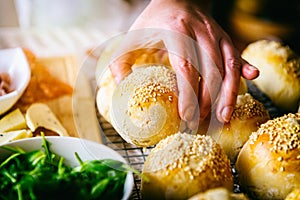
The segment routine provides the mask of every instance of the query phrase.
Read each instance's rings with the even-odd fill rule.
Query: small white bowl
[[[31,72],[29,64],[23,51],[21,48],[12,48],[10,49],[6,49],[0,50],[0,73],[4,73],[2,72],[8,73],[11,79],[11,87],[13,91],[7,94],[0,96],[0,115],[4,113],[10,109],[18,100],[21,96],[27,87],[30,80]]]
[[[112,159],[120,161],[126,163],[125,159],[119,154],[115,151],[108,147],[102,144],[88,140],[73,137],[51,136],[45,136],[46,140],[50,143],[50,150],[57,155],[64,157],[64,163],[70,166],[75,167],[79,165],[74,153],[77,152],[82,161],[101,159]],[[42,142],[43,142],[41,137],[35,137],[31,138],[17,140],[0,146],[6,146],[19,147],[28,152],[29,151],[37,150],[42,148]],[[127,175],[124,187],[124,192],[122,200],[125,200],[129,198],[131,194],[134,184],[133,175],[130,171]],[[4,160],[7,157],[12,153],[8,151],[0,148],[0,161]]]

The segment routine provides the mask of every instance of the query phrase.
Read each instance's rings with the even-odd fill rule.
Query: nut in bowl
[[[122,156],[105,145],[84,139],[69,137],[51,136],[45,137],[44,136],[20,140],[6,144],[5,146],[0,146],[0,171],[6,171],[0,175],[1,184],[0,191],[0,199],[4,194],[7,199],[17,199],[18,195],[23,195],[23,199],[35,197],[38,199],[97,199],[100,197],[106,199],[128,199],[132,191],[133,183],[132,170],[126,163]],[[26,172],[21,174],[17,180],[15,176],[21,171]],[[19,188],[19,190],[5,189],[5,185],[11,188]],[[7,178],[4,176],[8,173],[12,175]],[[11,179],[16,179],[18,182],[10,182]],[[22,164],[18,166],[16,163],[20,162],[22,158]],[[12,187],[11,184],[17,184],[17,187]],[[30,172],[28,168],[34,167]],[[14,163],[16,168],[11,168]],[[10,172],[14,169],[17,173]],[[13,152],[10,149],[19,150]]]
[[[9,49],[0,50],[0,115],[4,113],[10,109],[18,100],[20,98],[27,87],[30,80],[31,71],[25,55],[21,48],[13,48]]]

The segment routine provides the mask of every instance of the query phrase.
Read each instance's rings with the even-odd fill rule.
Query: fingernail
[[[255,67],[251,65],[250,64],[249,69],[252,71],[258,70],[259,69]]]
[[[188,122],[188,127],[192,130],[196,130],[198,128],[199,124],[198,120],[192,120]]]
[[[231,117],[231,115],[234,109],[232,106],[226,106],[228,107],[224,107],[222,111],[222,117],[224,121],[225,122],[229,122]]]
[[[186,109],[183,116],[183,120],[188,121],[189,121],[193,118],[195,110],[193,107],[190,107]]]

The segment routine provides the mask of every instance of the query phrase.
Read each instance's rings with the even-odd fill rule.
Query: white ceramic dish
[[[83,161],[99,159],[104,159],[108,158],[118,160],[122,162],[126,163],[125,159],[119,154],[115,151],[108,147],[102,144],[87,140],[73,137],[49,136],[45,139],[51,143],[50,150],[54,153],[65,158],[64,163],[73,167],[80,165],[79,164],[75,157],[75,152],[77,152],[79,156]],[[4,144],[1,146],[7,145],[15,147],[19,147],[27,151],[37,150],[42,148],[42,137],[34,137],[32,138],[23,139]],[[125,200],[129,198],[132,191],[134,182],[132,173],[128,173],[126,179],[124,187],[124,194],[122,200]],[[0,149],[0,161],[4,159],[12,153],[1,148]]]
[[[25,55],[22,49],[20,48],[13,48],[9,49],[6,49],[0,50],[0,73],[1,73],[5,72],[9,74],[11,79],[11,88],[14,90],[6,95],[0,96],[0,115],[4,113],[12,107],[17,101],[21,96],[27,87],[30,80],[31,71]]]

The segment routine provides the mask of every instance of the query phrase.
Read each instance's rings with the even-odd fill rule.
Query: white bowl
[[[22,49],[20,48],[10,48],[12,49],[8,49],[0,50],[0,73],[4,72],[8,73],[11,79],[11,86],[13,90],[13,91],[5,95],[0,96],[0,115],[4,113],[10,109],[18,100],[21,96],[27,87],[30,80],[31,70],[25,55]]]
[[[115,151],[108,147],[102,144],[87,140],[73,137],[50,136],[46,136],[45,139],[51,143],[50,148],[51,152],[56,154],[65,158],[64,163],[70,166],[74,167],[80,165],[75,157],[75,152],[77,152],[82,161],[101,159],[112,159],[120,161],[126,163],[125,159],[119,154]],[[34,137],[30,138],[18,140],[2,145],[2,146],[6,146],[19,147],[27,151],[31,151],[43,148],[42,147],[42,137]],[[130,171],[127,175],[124,187],[124,192],[122,200],[125,200],[129,198],[132,191],[134,182],[132,173]],[[0,148],[0,161],[3,160],[12,153],[8,151]]]

